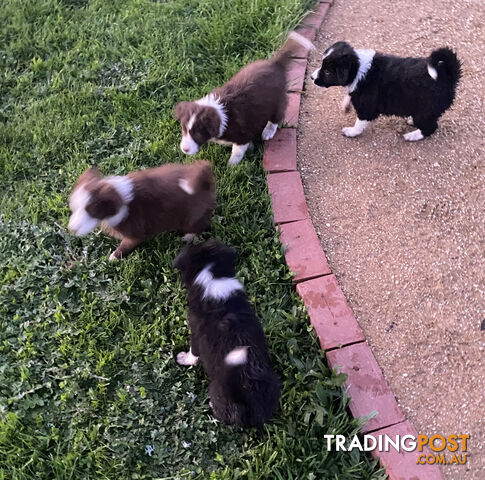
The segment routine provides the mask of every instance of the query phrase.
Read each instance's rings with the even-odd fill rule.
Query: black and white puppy
[[[337,42],[325,51],[320,68],[315,70],[310,77],[318,87],[345,86],[350,97],[346,97],[343,104],[344,110],[352,102],[358,117],[353,127],[345,127],[342,131],[345,136],[352,137],[360,135],[370,122],[374,120],[380,115],[392,115],[411,117],[408,122],[415,125],[417,129],[404,135],[405,140],[410,141],[420,140],[432,134],[437,128],[437,120],[453,104],[457,84],[461,76],[461,64],[454,52],[447,47],[434,50],[428,58],[403,58],[377,53],[373,50],[363,50],[355,49],[346,42]]]
[[[190,351],[177,354],[177,362],[182,365],[196,365],[200,359],[206,373],[210,379],[209,393],[211,400],[211,406],[216,418],[226,424],[233,424],[250,427],[260,427],[273,415],[277,408],[280,394],[280,386],[278,378],[272,368],[263,330],[259,321],[247,299],[240,282],[234,277],[236,256],[235,250],[214,239],[203,243],[189,246],[183,249],[174,262],[174,266],[180,270],[182,282],[187,287],[188,303],[188,320],[191,331]]]

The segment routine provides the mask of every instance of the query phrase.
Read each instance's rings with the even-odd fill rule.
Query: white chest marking
[[[218,301],[225,300],[237,291],[243,290],[241,283],[235,278],[226,277],[216,278],[213,275],[210,270],[213,264],[209,264],[204,269],[199,272],[193,283],[203,287],[203,299],[207,298]]]

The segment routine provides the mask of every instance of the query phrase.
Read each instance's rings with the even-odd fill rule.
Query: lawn
[[[235,168],[226,165],[230,150],[218,145],[207,146],[196,157],[211,159],[217,176],[218,204],[207,239],[213,235],[239,250],[238,274],[265,328],[275,366],[282,381],[281,410],[262,431],[225,427],[215,423],[208,405],[207,380],[201,369],[177,366],[173,356],[188,345],[185,292],[171,263],[181,246],[180,237],[168,233],[148,242],[125,261],[111,264],[107,259],[117,242],[97,232],[80,239],[67,233],[69,192],[80,172],[96,163],[105,174],[118,174],[167,162],[191,162],[179,150],[180,133],[172,109],[178,100],[199,98],[231,76],[248,61],[270,55],[313,2],[309,0],[185,0],[162,1],[4,0],[0,12],[0,202],[0,479],[278,479],[383,479],[372,459],[358,452],[326,452],[323,434],[353,434],[360,424],[348,417],[341,376],[329,371],[304,309],[294,291],[274,227],[261,161],[261,144]]]

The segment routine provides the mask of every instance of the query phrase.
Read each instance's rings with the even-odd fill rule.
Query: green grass
[[[211,233],[239,250],[238,275],[264,325],[275,365],[283,383],[280,412],[262,431],[225,427],[213,423],[207,397],[207,380],[201,369],[177,366],[173,355],[188,346],[185,293],[171,264],[182,244],[176,235],[167,234],[145,244],[126,260],[113,265],[106,258],[117,243],[99,232],[80,239],[67,233],[69,191],[79,174],[94,162],[107,174],[118,174],[167,162],[193,161],[179,151],[180,132],[171,112],[176,101],[200,97],[228,78],[248,61],[271,54],[309,6],[312,0],[186,0],[163,1],[3,0],[0,12],[0,185],[1,197],[0,255],[0,479],[271,479],[383,479],[372,460],[357,452],[326,452],[323,434],[352,434],[360,425],[348,417],[341,376],[328,370],[301,303],[294,292],[273,224],[261,161],[261,145],[236,168],[227,167],[228,149],[209,145],[197,156],[212,160],[217,175],[218,201]]]

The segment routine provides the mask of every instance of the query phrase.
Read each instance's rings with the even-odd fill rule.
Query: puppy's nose
[[[189,148],[184,146],[183,148],[182,146],[182,149],[184,153],[188,153],[189,152]]]

